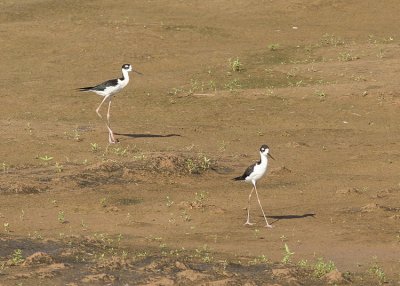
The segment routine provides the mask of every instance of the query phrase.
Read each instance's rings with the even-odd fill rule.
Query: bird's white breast
[[[256,164],[254,167],[253,171],[245,180],[249,182],[258,180],[266,173],[267,169],[268,160],[266,159],[264,160],[262,160],[260,164]]]

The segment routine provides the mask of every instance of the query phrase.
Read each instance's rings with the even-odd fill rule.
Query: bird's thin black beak
[[[144,75],[142,73],[136,70],[131,69],[133,70],[132,71],[140,75]]]
[[[275,160],[275,159],[269,152],[268,155],[271,159]]]

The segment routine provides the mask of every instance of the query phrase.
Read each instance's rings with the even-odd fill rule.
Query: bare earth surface
[[[125,0],[78,1],[2,0],[0,4],[0,97],[1,101],[0,182],[0,285],[324,285],[329,284],[376,285],[383,283],[400,286],[400,105],[399,2],[395,0],[382,1],[306,0],[131,1]],[[120,66],[129,62],[145,76],[132,75],[132,81],[113,101],[110,118],[119,143],[109,146],[105,124],[94,112],[101,100],[96,94],[76,93],[75,88],[95,84],[120,75]],[[268,175],[257,184],[261,201],[273,228],[266,229],[255,197],[250,208],[254,226],[244,226],[249,184],[230,180],[242,173],[248,165],[259,159],[258,148],[267,143],[276,161],[270,161]]]

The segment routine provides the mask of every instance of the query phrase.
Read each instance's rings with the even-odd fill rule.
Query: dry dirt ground
[[[0,5],[0,97],[1,101],[0,182],[0,285],[306,285],[349,284],[355,285],[400,284],[400,132],[399,49],[400,3],[396,0],[283,0],[153,1],[109,0],[83,1],[1,0]],[[112,100],[111,121],[120,143],[109,146],[105,124],[94,112],[101,99],[96,94],[78,93],[73,89],[118,76],[123,63],[131,63],[143,76],[132,74],[132,82]],[[263,206],[274,228],[267,230],[254,197],[250,214],[256,225],[244,227],[250,185],[230,180],[259,158],[258,148],[266,142],[276,160],[270,162],[268,174],[258,185]]]

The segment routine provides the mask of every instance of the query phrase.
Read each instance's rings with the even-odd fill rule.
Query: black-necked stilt
[[[267,170],[268,162],[268,156],[275,160],[269,153],[269,147],[266,145],[262,145],[260,148],[260,160],[256,163],[248,167],[245,171],[243,175],[235,178],[232,180],[243,180],[247,182],[252,182],[253,186],[248,198],[248,202],[247,213],[248,211],[247,220],[244,225],[254,225],[249,220],[250,202],[251,197],[254,190],[255,190],[258,202],[262,211],[264,218],[266,222],[266,227],[273,227],[268,222],[260,201],[256,187],[256,183],[259,179],[263,177]]]
[[[116,143],[113,132],[110,127],[110,109],[112,96],[122,90],[129,82],[129,71],[133,71],[139,74],[142,74],[139,72],[134,70],[130,64],[124,64],[122,67],[122,76],[123,77],[109,80],[95,86],[88,87],[78,88],[79,91],[88,92],[93,92],[104,97],[104,98],[96,110],[96,112],[101,119],[102,117],[99,111],[103,103],[108,100],[107,122],[106,125],[109,132],[109,143]]]

